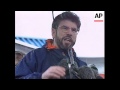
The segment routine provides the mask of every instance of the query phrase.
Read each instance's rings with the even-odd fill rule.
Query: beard
[[[56,35],[55,40],[55,41],[59,48],[67,50],[72,48],[73,47],[75,43],[70,36],[66,36],[61,39]]]

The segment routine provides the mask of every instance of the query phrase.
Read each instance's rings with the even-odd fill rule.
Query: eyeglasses
[[[69,27],[65,26],[60,26],[62,27],[57,27],[59,28],[65,33],[69,31],[70,29]],[[72,33],[75,34],[76,34],[80,31],[79,30],[75,28],[71,28]]]

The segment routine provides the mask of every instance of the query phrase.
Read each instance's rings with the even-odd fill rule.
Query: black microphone
[[[66,70],[69,69],[68,64],[68,57],[67,59],[66,57],[62,59],[58,64],[58,66],[61,66],[65,68]]]
[[[72,63],[71,67],[69,67],[70,61],[69,63],[69,58],[65,57],[58,63],[58,66],[61,66],[65,68],[66,69],[66,73],[65,78],[72,78],[70,79],[74,78],[76,76],[78,78],[76,75],[77,73],[77,69],[78,67],[76,62],[74,62],[74,66]],[[70,76],[71,74],[71,77]]]
[[[86,66],[83,66],[79,67],[77,71],[80,78],[83,79],[96,79],[95,73],[94,72],[90,67]]]
[[[60,78],[62,79],[67,79],[65,78],[69,76],[69,70],[68,63],[69,65],[68,59],[69,58],[65,57],[58,63],[58,66],[61,66],[65,68],[66,72],[65,71],[66,75],[63,77]]]
[[[92,67],[90,66],[82,66],[77,69],[76,68],[78,75],[77,73],[78,77],[80,77],[82,79],[104,79],[99,75],[97,67],[94,65],[94,69],[92,65]]]
[[[102,79],[104,78],[100,76],[98,72],[98,68],[93,64],[90,64],[89,67],[92,68],[93,71],[96,77],[96,79]]]
[[[76,61],[74,65],[73,63],[70,68],[68,65],[69,63],[69,59],[66,57],[62,59],[58,64],[58,66],[61,66],[65,68],[66,69],[66,73],[65,77],[60,78],[63,79],[67,79],[65,78],[70,76],[70,74],[72,74],[72,78],[75,79],[102,79],[102,77],[100,77],[97,70],[99,70],[97,68],[95,69],[91,68],[93,67],[84,66],[78,67]]]

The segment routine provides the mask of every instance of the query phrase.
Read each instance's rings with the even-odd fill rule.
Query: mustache
[[[61,39],[64,40],[69,39],[70,43],[71,42],[73,41],[71,37],[72,36],[66,36]]]

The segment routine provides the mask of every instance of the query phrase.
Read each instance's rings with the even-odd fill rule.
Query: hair
[[[67,12],[64,12],[55,17],[55,18],[52,23],[52,28],[57,29],[61,21],[65,20],[69,20],[76,23],[78,30],[80,30],[80,28],[81,24],[80,19],[75,13],[69,11],[65,11]]]

